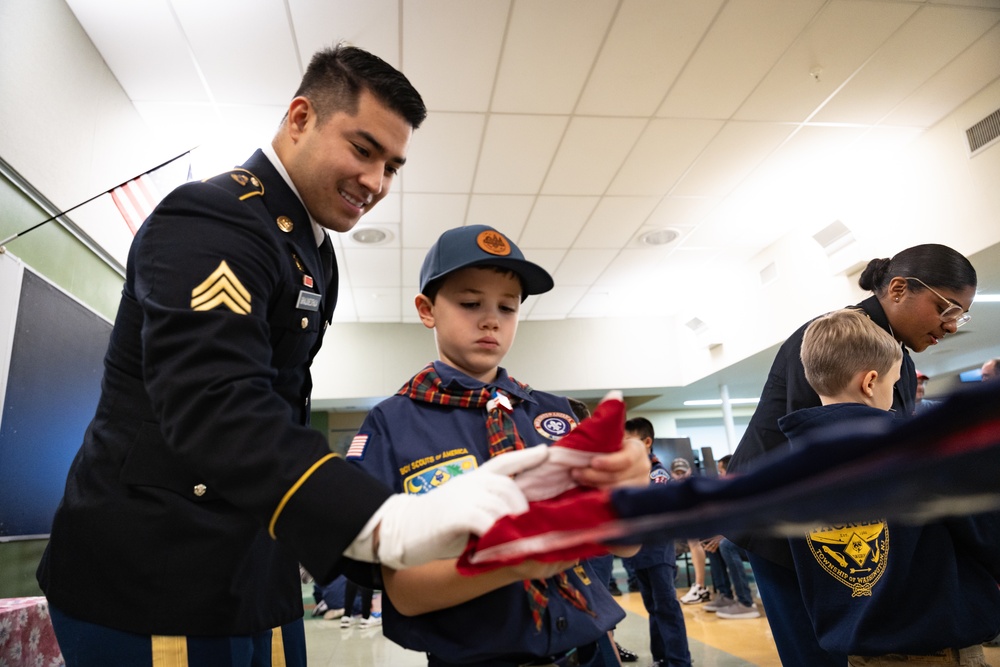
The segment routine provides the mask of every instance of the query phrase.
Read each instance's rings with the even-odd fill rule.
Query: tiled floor
[[[683,605],[692,657],[697,667],[781,667],[766,619],[725,620],[703,610],[701,605]],[[384,638],[380,627],[363,630],[357,628],[341,629],[338,621],[306,620],[306,635],[310,667],[424,667],[427,659],[422,654],[405,650]],[[615,631],[616,641],[640,655],[635,667],[649,667],[651,660],[648,645],[648,621],[638,593],[625,594],[618,599],[628,616]],[[1000,648],[986,648],[987,661],[1000,667]]]

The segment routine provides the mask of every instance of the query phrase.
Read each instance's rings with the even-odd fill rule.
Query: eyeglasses
[[[962,326],[971,320],[971,314],[963,311],[963,307],[954,303],[929,286],[917,277],[904,277],[905,280],[912,280],[919,283],[939,298],[946,302],[949,305],[938,315],[943,323],[954,323],[957,328]]]

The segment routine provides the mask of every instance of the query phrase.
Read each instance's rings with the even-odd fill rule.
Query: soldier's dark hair
[[[967,258],[949,247],[938,244],[924,244],[905,249],[891,258],[872,259],[862,273],[858,282],[860,287],[875,294],[880,297],[884,295],[890,281],[895,277],[914,277],[935,288],[946,288],[958,291],[977,286],[977,276],[974,268]],[[909,287],[919,292],[923,287],[914,281],[908,281]]]
[[[339,45],[315,53],[312,58],[295,95],[308,98],[316,110],[318,119],[321,123],[332,114],[341,111],[353,114],[357,112],[361,92],[366,89],[389,108],[399,114],[416,130],[427,116],[426,107],[420,95],[403,74],[380,58],[360,48]]]

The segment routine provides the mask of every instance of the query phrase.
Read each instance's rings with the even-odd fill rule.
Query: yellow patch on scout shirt
[[[807,543],[815,559],[826,572],[852,590],[852,597],[866,597],[872,595],[872,589],[884,572],[888,558],[889,546],[889,531],[883,520],[818,529],[807,534]]]
[[[445,483],[453,477],[472,471],[478,467],[475,456],[469,455],[458,458],[454,458],[429,467],[424,467],[417,464],[427,464],[426,460],[419,460],[403,468],[407,470],[419,467],[423,467],[421,471],[404,478],[403,483],[405,492],[409,494],[421,494],[426,493]],[[426,457],[432,460],[439,459],[441,455],[434,457]]]
[[[251,310],[251,296],[224,260],[223,260],[207,279],[192,290],[192,297],[191,306],[193,310],[202,311],[208,311],[220,306],[225,306],[235,313],[243,315],[248,314]]]

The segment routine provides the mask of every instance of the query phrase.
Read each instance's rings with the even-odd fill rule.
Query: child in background
[[[520,304],[528,295],[544,293],[554,285],[546,270],[526,260],[517,246],[495,229],[477,224],[446,231],[431,248],[421,268],[416,308],[422,324],[435,332],[439,358],[411,379],[396,395],[375,407],[365,420],[347,458],[399,492],[424,494],[506,451],[550,444],[569,432],[577,423],[566,398],[538,391],[512,379],[499,365],[514,341]],[[588,561],[551,563],[530,561],[472,576],[460,576],[454,560],[441,560],[424,566],[395,571],[383,566],[383,633],[401,646],[428,654],[428,666],[552,664],[606,665],[597,644],[625,615],[607,590],[607,574],[599,575]],[[648,475],[649,466],[637,447],[601,458],[618,462],[620,470],[606,478],[610,482],[634,484]]]
[[[815,527],[804,539],[789,539],[801,592],[820,646],[827,651],[847,654],[850,667],[894,665],[986,666],[981,643],[997,635],[1000,625],[1000,513],[990,513],[967,518],[948,519],[923,525],[889,524],[877,518],[857,524]],[[903,350],[893,337],[856,309],[844,309],[816,319],[805,331],[800,354],[807,380],[821,398],[822,406],[798,410],[778,420],[793,449],[809,434],[847,420],[892,420],[893,386],[899,377]]]
[[[644,607],[648,614],[651,653],[656,667],[688,667],[692,664],[686,632],[686,626],[682,609],[678,600],[674,582],[677,574],[676,561],[676,548],[673,540],[646,543],[634,556],[628,559],[635,571]],[[649,484],[664,484],[670,481],[671,476],[653,453],[654,427],[648,419],[637,417],[625,422],[625,437],[633,437],[643,442],[651,462]]]

